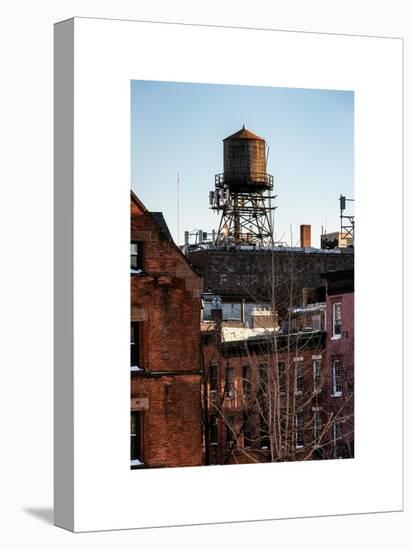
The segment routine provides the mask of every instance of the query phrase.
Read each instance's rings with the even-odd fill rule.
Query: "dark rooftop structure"
[[[325,284],[324,274],[334,271],[345,271],[350,277],[354,266],[354,249],[331,250],[307,249],[298,248],[294,249],[277,248],[277,247],[247,250],[239,247],[233,250],[219,249],[203,249],[187,250],[187,256],[190,263],[198,274],[204,278],[204,288],[208,288],[213,293],[222,296],[223,301],[228,301],[242,299],[252,299],[258,301],[270,301],[274,300],[276,308],[281,311],[285,310],[291,305],[297,305],[302,302],[302,288],[316,288]]]

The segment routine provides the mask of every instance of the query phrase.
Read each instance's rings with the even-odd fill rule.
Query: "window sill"
[[[338,397],[342,397],[342,392],[336,392],[332,394],[331,393],[331,397],[335,397],[334,398]]]
[[[131,268],[130,271],[131,275],[143,275],[144,273],[142,269],[135,269]]]
[[[144,372],[144,369],[137,366],[131,366],[130,368],[130,372],[133,373],[140,373]]]
[[[339,335],[333,335],[331,338],[331,340],[341,340],[342,338],[342,334],[337,334]]]
[[[138,459],[131,459],[130,462],[130,468],[133,469],[138,469],[145,468],[146,466],[145,464]]]

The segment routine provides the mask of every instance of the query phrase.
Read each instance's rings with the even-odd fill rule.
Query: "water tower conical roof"
[[[235,139],[251,139],[265,141],[264,138],[261,137],[255,134],[249,130],[245,128],[245,124],[240,130],[233,134],[227,137],[222,141],[225,141]]]

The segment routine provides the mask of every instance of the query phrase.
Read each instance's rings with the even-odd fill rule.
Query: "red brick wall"
[[[142,412],[143,460],[145,464],[154,467],[171,467],[200,465],[202,461],[202,452],[201,431],[202,427],[200,395],[200,375],[167,376],[163,375],[157,378],[136,376],[132,379],[132,397],[148,398],[149,409]]]
[[[131,398],[147,398],[148,408],[142,412],[143,462],[149,466],[189,466],[202,464],[202,450],[201,381],[199,351],[200,323],[200,296],[202,289],[202,281],[192,270],[180,251],[161,231],[157,223],[141,204],[132,197],[131,210],[131,239],[143,243],[143,273],[131,274],[131,320],[140,321],[141,345],[139,367],[144,370],[132,374],[131,387]]]
[[[253,437],[258,439],[260,418],[255,405],[254,397],[257,391],[259,365],[265,363],[274,371],[276,359],[274,354],[265,353],[246,356],[235,355],[224,358],[220,353],[218,345],[212,342],[203,347],[203,356],[206,379],[207,383],[204,389],[208,395],[208,415],[218,414],[218,444],[205,449],[206,460],[213,464],[256,462],[264,462],[270,459],[268,450],[258,448],[259,444],[252,445],[246,452],[242,451],[244,441],[241,432],[244,411],[250,411],[252,424],[254,424]],[[329,401],[328,387],[328,376],[325,360],[325,350],[320,348],[284,352],[279,352],[277,356],[277,362],[285,362],[289,385],[290,404],[294,396],[296,410],[299,411],[302,403],[304,450],[297,449],[295,459],[299,460],[305,458],[313,449],[313,416],[315,408],[321,408],[322,421],[324,425],[328,420],[328,413],[324,405]],[[232,367],[234,375],[234,399],[225,398],[225,373],[227,367]],[[303,360],[299,363],[303,368],[303,392],[295,395],[294,389],[295,379],[295,362],[298,358]],[[313,394],[314,385],[313,376],[313,361],[321,357],[321,391]],[[226,441],[227,429],[226,419],[229,415],[233,417],[233,425],[235,433],[239,436],[233,448],[229,449]],[[251,370],[251,397],[246,399],[243,395],[243,365],[249,365]],[[218,388],[216,394],[211,393],[209,386],[209,369],[211,364],[217,364]],[[286,403],[285,397],[280,397],[281,407],[285,407]],[[327,432],[324,441],[331,436]]]
[[[328,409],[339,416],[346,420],[342,424],[343,442],[346,449],[344,454],[349,454],[354,447],[354,328],[354,292],[347,292],[347,293],[327,295],[327,316],[326,361],[328,376]],[[332,392],[333,388],[332,361],[336,358],[340,358],[342,363],[342,396],[334,396]],[[333,304],[337,302],[341,303],[342,329],[341,338],[335,339],[333,336]]]

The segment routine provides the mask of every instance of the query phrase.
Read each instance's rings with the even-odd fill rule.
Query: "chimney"
[[[301,225],[300,226],[300,245],[302,248],[311,247],[311,225],[307,225],[303,224]]]

